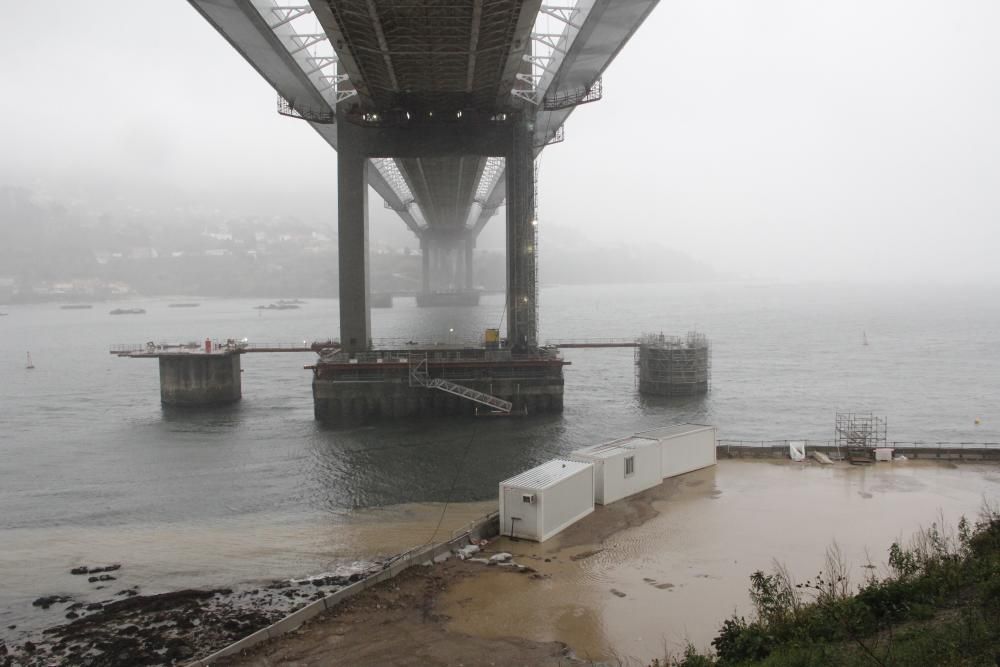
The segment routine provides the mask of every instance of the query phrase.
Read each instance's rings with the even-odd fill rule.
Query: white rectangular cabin
[[[570,455],[571,459],[594,463],[594,499],[597,504],[606,505],[660,484],[663,478],[661,472],[661,449],[658,439],[639,436],[633,436],[623,439],[575,450]]]
[[[594,467],[592,463],[555,459],[499,483],[500,534],[525,539],[543,542],[594,511]]]
[[[656,439],[660,442],[661,458],[661,472],[663,479],[683,474],[716,464],[716,428],[710,425],[690,424],[674,424],[638,433],[637,436]]]

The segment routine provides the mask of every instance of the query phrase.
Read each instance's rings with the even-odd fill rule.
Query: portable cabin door
[[[536,492],[519,488],[508,488],[504,490],[505,525],[501,527],[501,534],[540,541],[539,516],[539,510],[541,498]]]

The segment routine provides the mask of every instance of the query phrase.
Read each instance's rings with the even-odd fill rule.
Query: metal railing
[[[717,441],[718,447],[749,448],[763,449],[770,448],[787,448],[791,442],[803,442],[807,448],[825,447],[831,449],[837,449],[837,444],[835,440],[788,439],[782,440],[731,440],[721,439]],[[1000,442],[968,442],[924,441],[886,441],[885,446],[891,448],[938,449],[1000,449]]]
[[[615,337],[609,337],[607,338],[558,339],[550,339],[546,341],[546,346],[553,347],[575,348],[594,347],[634,347],[638,345],[637,338]]]

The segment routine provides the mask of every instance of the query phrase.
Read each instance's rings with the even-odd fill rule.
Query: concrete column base
[[[159,357],[161,401],[162,405],[189,407],[202,407],[229,404],[239,401],[242,395],[241,386],[241,354],[227,352],[211,354],[187,354],[165,355]]]

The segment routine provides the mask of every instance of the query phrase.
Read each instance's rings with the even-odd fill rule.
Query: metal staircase
[[[511,402],[499,398],[453,382],[439,378],[430,378],[428,373],[426,356],[421,357],[411,355],[409,362],[409,377],[411,386],[419,386],[443,391],[492,408],[494,412],[507,414],[511,413],[513,406]]]

